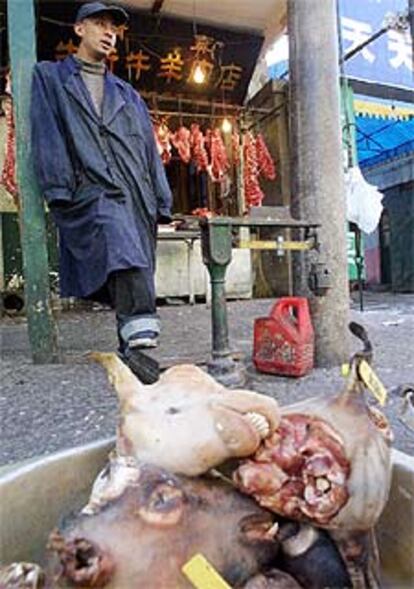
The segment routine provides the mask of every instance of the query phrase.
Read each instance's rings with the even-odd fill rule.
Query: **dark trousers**
[[[126,317],[140,315],[152,315],[156,313],[156,303],[155,296],[154,281],[152,273],[146,269],[134,269],[121,270],[111,273],[108,278],[106,285],[111,306],[115,309],[117,316]]]
[[[144,268],[134,268],[115,271],[110,274],[104,286],[88,298],[110,305],[115,311],[117,320],[118,334],[129,323],[136,325],[138,331],[149,329],[158,331],[157,327],[158,321],[156,313],[156,301],[154,281],[154,276],[151,270]]]

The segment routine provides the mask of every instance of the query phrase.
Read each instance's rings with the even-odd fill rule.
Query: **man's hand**
[[[167,225],[172,224],[172,217],[170,216],[162,215],[158,215],[157,223],[160,225]]]

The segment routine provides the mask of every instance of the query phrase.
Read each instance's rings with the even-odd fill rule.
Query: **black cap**
[[[127,12],[123,8],[113,5],[108,5],[101,2],[91,2],[82,5],[79,9],[77,13],[75,21],[76,23],[93,16],[99,14],[106,13],[110,14],[113,18],[116,25],[122,25],[127,23],[129,19]]]

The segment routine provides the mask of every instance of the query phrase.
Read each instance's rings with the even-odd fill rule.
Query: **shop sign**
[[[365,47],[346,62],[345,71],[349,77],[385,84],[413,88],[413,68],[411,36],[409,29],[403,32],[393,30],[389,30],[380,37]],[[402,13],[408,9],[408,0],[402,0],[345,0],[340,0],[340,7],[341,24],[344,54],[348,53],[368,39],[382,28],[391,14]]]
[[[116,48],[108,58],[108,67],[115,74],[127,80],[139,90],[159,94],[170,93],[201,96],[207,99],[225,100],[237,104],[242,103],[264,39],[260,35],[197,24],[169,17],[161,17],[131,10],[129,25],[121,30]],[[76,6],[72,4],[41,2],[39,7],[38,28],[38,47],[39,59],[62,59],[77,52],[77,40],[72,27],[67,24],[73,21]]]

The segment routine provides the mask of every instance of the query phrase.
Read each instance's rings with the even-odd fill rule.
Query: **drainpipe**
[[[318,260],[312,260],[312,253],[299,265],[301,272],[295,288],[297,294],[308,297],[315,331],[316,361],[317,366],[333,366],[348,360],[349,352],[347,327],[349,307],[347,264],[345,197],[340,115],[340,101],[336,1],[330,0],[288,0],[288,20],[290,63],[290,128],[292,213],[300,218],[322,223],[317,235],[321,246]],[[330,275],[330,287],[320,297],[309,289],[308,282],[310,266],[315,261],[324,262]]]

